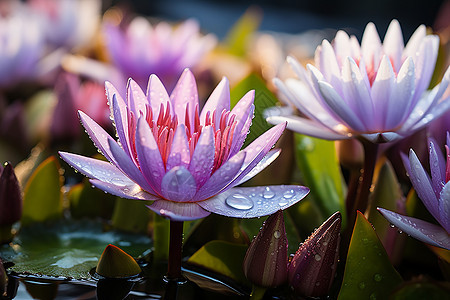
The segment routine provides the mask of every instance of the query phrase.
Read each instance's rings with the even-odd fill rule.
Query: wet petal
[[[145,117],[146,115],[146,106],[148,103],[147,97],[146,97],[141,88],[134,80],[130,78],[128,81],[127,86],[127,91],[128,109],[132,111],[136,118],[139,118],[141,115]]]
[[[230,189],[210,199],[199,202],[199,205],[210,212],[230,217],[243,218],[250,218],[259,217],[272,214],[281,209],[285,209],[293,205],[305,197],[309,192],[308,188],[301,186],[282,186],[239,187]]]
[[[278,157],[281,152],[281,149],[273,149],[268,152],[266,156],[248,173],[235,185],[239,185],[249,180],[266,168],[269,165]]]
[[[192,156],[188,170],[190,171],[194,178],[197,184],[197,187],[200,187],[210,178],[214,163],[215,150],[214,141],[214,131],[212,126],[206,126],[202,131]]]
[[[134,183],[134,184],[123,186],[119,186],[106,182],[101,181],[96,179],[91,179],[90,182],[92,185],[106,192],[119,197],[123,198],[139,200],[146,200],[151,201],[160,199],[160,198],[144,191],[140,186]]]
[[[439,213],[439,217],[438,221],[449,234],[450,234],[450,184],[449,182],[444,185],[444,186],[441,192],[438,207]]]
[[[230,115],[235,115],[237,123],[235,129],[232,144],[230,150],[230,154],[231,156],[237,153],[241,148],[248,134],[254,112],[254,101],[255,91],[251,90],[245,94],[233,108],[231,111]]]
[[[189,116],[191,123],[194,118],[195,107],[199,104],[198,99],[197,87],[194,75],[192,73],[189,69],[185,69],[182,74],[170,96],[171,102],[173,106],[174,111],[177,116],[178,120],[180,124],[185,124],[186,106],[189,105]]]
[[[85,176],[118,186],[124,186],[136,184],[131,180],[121,171],[115,166],[108,162],[79,155],[74,154],[65,152],[59,152],[62,159]]]
[[[170,170],[176,166],[181,166],[185,168],[189,167],[190,159],[190,153],[187,135],[186,134],[186,129],[184,125],[180,124],[177,128],[175,132],[173,140],[171,145],[170,152],[167,159],[166,167],[166,171]]]
[[[162,103],[165,108],[168,102],[171,107],[169,96],[164,86],[158,77],[153,73],[149,78],[147,89],[147,99],[151,106],[154,116],[159,116],[159,111]]]
[[[428,143],[429,145],[429,162],[431,174],[431,180],[433,188],[437,197],[439,198],[442,189],[445,183],[446,178],[445,176],[446,162],[440,150],[436,152],[435,143],[430,139]]]
[[[173,221],[187,221],[199,219],[207,216],[211,213],[205,210],[196,203],[180,203],[163,200],[158,200],[152,204],[147,207],[156,213],[160,215]]]
[[[161,192],[163,197],[171,201],[178,202],[185,202],[191,200],[195,194],[197,190],[197,186],[194,178],[190,172],[185,168],[181,166],[174,167],[165,174],[162,180],[161,187]]]
[[[426,243],[432,245],[450,250],[450,236],[442,227],[414,218],[406,216],[401,215],[391,211],[380,208],[377,208],[380,213],[392,224],[401,230],[414,238]]]
[[[388,113],[388,107],[390,102],[394,102],[398,99],[392,99],[392,92],[394,88],[395,80],[395,75],[391,64],[387,56],[383,56],[374,81],[372,85],[371,92],[371,96],[376,114],[375,124],[375,128],[371,129],[380,130],[382,131],[390,128],[383,128],[386,122],[386,118]]]
[[[387,143],[402,139],[404,137],[395,132],[383,132],[381,133],[366,134],[362,134],[360,135],[373,143]]]
[[[204,125],[205,117],[208,111],[211,112],[211,118],[213,113],[215,110],[215,120],[219,120],[223,110],[230,111],[230,88],[228,79],[224,76],[221,81],[214,90],[206,102],[201,112],[200,117],[200,122]],[[219,124],[217,121],[215,130],[219,129]]]
[[[161,185],[162,179],[165,173],[165,169],[164,165],[157,143],[149,126],[145,119],[141,117],[138,121],[136,136],[136,148],[141,171],[149,183],[158,194],[161,192]]]
[[[126,153],[132,158],[129,136],[128,113],[125,105],[119,102],[116,94],[113,95],[111,108],[114,120],[116,131],[119,141],[123,148]]]
[[[398,21],[394,19],[391,22],[387,30],[385,37],[383,41],[383,48],[384,52],[388,55],[393,64],[394,70],[399,70],[400,66],[402,62],[402,54],[404,46],[402,31],[400,25]]]

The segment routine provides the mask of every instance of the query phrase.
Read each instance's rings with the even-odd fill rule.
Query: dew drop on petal
[[[279,237],[280,239],[281,234],[279,230],[275,230],[277,231],[274,231],[273,236],[274,234],[274,237],[278,239]]]
[[[364,283],[363,281],[358,284],[359,289],[363,290],[365,287],[365,281]]]
[[[287,199],[289,199],[293,197],[295,193],[294,190],[290,189],[292,190],[288,190],[283,193],[283,197]]]
[[[319,261],[323,258],[318,254],[316,254],[314,258],[315,258],[316,261]]]
[[[250,209],[254,206],[253,201],[246,196],[241,194],[236,193],[227,197],[225,201],[228,206],[235,209],[240,210],[248,210]]]
[[[381,275],[377,273],[374,275],[374,281],[379,282],[382,280],[382,275]]]
[[[268,187],[266,187],[264,192],[263,193],[263,197],[266,199],[272,199],[275,195],[274,191],[273,191]]]

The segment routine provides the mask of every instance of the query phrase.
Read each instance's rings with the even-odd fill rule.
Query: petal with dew
[[[128,113],[125,105],[120,103],[116,95],[113,95],[111,110],[112,110],[115,126],[118,139],[124,150],[132,159],[132,155],[129,136]]]
[[[201,187],[209,178],[214,165],[215,148],[214,143],[214,130],[211,126],[207,126],[203,128],[198,141],[195,147],[188,169],[193,176],[197,184],[197,187]]]
[[[435,219],[439,219],[438,204],[438,200],[433,189],[429,176],[424,169],[415,152],[411,149],[409,153],[410,169],[410,179],[419,197],[422,201],[428,210],[435,218]]]
[[[374,81],[372,85],[371,92],[371,96],[376,114],[375,123],[374,129],[381,131],[383,131],[390,128],[383,128],[386,121],[387,114],[389,113],[388,108],[390,102],[396,101],[396,99],[392,99],[392,92],[395,87],[395,75],[391,64],[388,57],[385,54],[382,59],[379,67]]]
[[[431,182],[437,198],[439,198],[442,189],[445,183],[446,178],[445,177],[446,162],[440,150],[436,151],[435,144],[431,138],[428,143],[429,147],[429,161],[431,176]]]
[[[126,176],[115,166],[108,162],[79,155],[74,154],[65,152],[59,152],[61,158],[74,168],[86,176],[95,179],[118,186],[124,186],[136,184]]]
[[[197,88],[195,77],[189,69],[185,69],[182,74],[170,96],[171,102],[173,106],[174,111],[177,116],[178,120],[180,124],[185,124],[186,108],[189,105],[189,110],[188,114],[191,122],[192,123],[194,119],[195,107],[199,104]]]
[[[223,110],[230,111],[230,88],[228,79],[224,76],[221,81],[213,91],[208,99],[205,104],[201,112],[200,116],[200,120],[201,124],[204,124],[207,112],[211,112],[211,118],[215,113],[216,126],[215,130],[218,130],[219,124],[218,119],[219,121]]]
[[[308,188],[301,186],[282,186],[237,187],[219,194],[212,198],[204,201],[199,202],[199,205],[210,212],[229,217],[244,218],[252,218],[259,217],[275,213],[276,211],[285,209],[293,205],[304,198],[309,192]]]
[[[141,171],[149,183],[158,194],[161,192],[161,188],[160,188],[163,176],[165,175],[165,170],[164,163],[161,156],[157,143],[149,126],[145,119],[142,117],[138,120],[138,124],[136,134],[136,149],[140,166]]]
[[[206,199],[215,195],[223,189],[230,184],[230,183],[239,173],[244,162],[245,156],[246,156],[245,152],[241,151],[235,155],[223,164],[220,168],[215,171],[212,175],[205,183],[197,192],[192,201],[200,201]]]
[[[439,213],[439,217],[438,221],[449,234],[450,234],[450,184],[448,181],[444,186],[441,192],[438,207]]]
[[[180,203],[163,200],[158,200],[152,204],[147,207],[156,213],[160,215],[173,221],[188,221],[203,218],[211,214],[196,203]]]
[[[128,109],[133,113],[136,118],[139,118],[141,115],[146,116],[146,106],[148,102],[146,95],[144,93],[141,88],[134,80],[130,78],[128,81],[127,86],[127,91]]]
[[[341,89],[341,83],[340,79],[341,75],[340,68],[338,64],[334,50],[330,43],[326,40],[323,40],[322,45],[321,43],[320,60],[321,64],[319,66],[321,72],[327,81],[336,89],[340,91]]]
[[[117,143],[117,142],[109,138],[108,142],[111,152],[117,164],[120,168],[128,177],[139,185],[143,189],[153,194],[157,193],[154,191],[138,168],[131,159]]]
[[[153,73],[149,78],[147,89],[147,99],[150,104],[154,116],[156,117],[159,115],[161,103],[164,107],[168,104],[171,105],[169,96],[164,86],[158,77]]]
[[[387,143],[402,139],[404,137],[395,132],[383,132],[381,133],[365,134],[361,134],[361,136],[373,143]]]
[[[194,178],[190,172],[186,168],[182,166],[175,166],[165,174],[162,180],[161,187],[161,192],[163,197],[171,201],[178,202],[185,202],[191,200],[195,194],[197,190],[197,186]]]
[[[186,168],[189,166],[190,160],[190,153],[187,135],[186,134],[186,128],[182,123],[176,128],[175,132],[166,164],[166,171],[170,170],[176,166],[182,166]]]
[[[273,149],[268,152],[264,157],[256,166],[252,168],[252,170],[243,177],[242,178],[236,185],[239,185],[249,180],[266,168],[269,165],[278,157],[281,152],[281,149]]]
[[[441,227],[434,224],[429,223],[419,219],[398,214],[394,212],[380,208],[377,208],[380,213],[392,224],[404,232],[413,237],[421,241],[432,245],[450,250],[450,235]]]
[[[255,91],[251,90],[244,95],[232,109],[230,115],[235,115],[237,121],[231,146],[230,151],[231,156],[237,153],[241,148],[249,131],[254,112],[254,103]]]
[[[116,196],[129,199],[140,200],[145,200],[152,201],[160,199],[160,198],[144,191],[139,185],[135,184],[124,186],[120,186],[105,182],[95,179],[90,179],[90,183],[94,186],[106,192]]]
[[[388,55],[390,59],[393,64],[394,70],[398,71],[401,65],[402,61],[402,53],[404,48],[404,44],[402,32],[400,25],[398,21],[394,19],[391,22],[387,30],[385,37],[383,41],[383,48],[384,52]]]

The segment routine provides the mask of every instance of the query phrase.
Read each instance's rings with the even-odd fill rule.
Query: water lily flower
[[[231,217],[250,218],[268,215],[285,208],[297,202],[307,195],[310,189],[300,186],[235,187],[254,176],[278,156],[280,150],[270,150],[285,129],[285,124],[280,124],[271,128],[244,149],[240,150],[248,133],[254,110],[254,91],[247,92],[231,111],[228,80],[224,78],[215,89],[200,112],[195,78],[187,68],[181,76],[170,97],[162,83],[156,75],[151,74],[146,95],[136,82],[130,79],[128,83],[126,101],[110,83],[106,83],[106,91],[118,138],[118,142],[81,110],[78,115],[84,127],[96,146],[110,162],[107,162],[64,152],[59,153],[65,161],[76,169],[90,178],[93,185],[109,193],[125,198],[154,201],[148,207],[155,212],[175,222],[198,219],[214,213]]]
[[[405,158],[404,161],[405,167],[415,190],[427,209],[438,222],[440,226],[415,218],[399,214],[379,207],[378,211],[392,224],[409,235],[425,243],[450,250],[450,150],[450,135],[447,133],[446,155],[446,159],[436,147],[434,141],[430,139],[429,144],[429,155],[431,176],[426,172],[414,151],[411,149],[409,155],[409,159]]]
[[[341,223],[341,214],[337,211],[325,221],[299,248],[292,259],[288,267],[288,282],[295,292],[308,297],[318,297],[326,295],[332,284],[338,260]]]
[[[189,19],[176,26],[172,26],[166,22],[160,22],[154,27],[149,21],[142,17],[136,17],[123,30],[123,26],[111,22],[106,20],[104,26],[104,30],[107,50],[113,63],[123,74],[124,78],[132,77],[142,87],[144,87],[150,74],[154,74],[166,81],[175,79],[182,72],[184,68],[191,68],[198,64],[201,60],[216,44],[216,38],[211,34],[201,35],[199,29],[199,25],[194,19]]]
[[[286,282],[287,278],[288,252],[288,242],[284,222],[283,213],[281,210],[268,217],[258,234],[251,243],[246,253],[243,264],[244,273],[248,280],[257,285],[263,287],[276,287],[281,285]]]
[[[401,28],[397,20],[392,20],[382,43],[374,24],[370,22],[366,27],[360,45],[355,36],[350,36],[342,30],[337,33],[332,43],[325,40],[317,48],[315,54],[315,65],[308,64],[306,69],[292,57],[286,58],[298,78],[288,78],[284,82],[275,78],[275,83],[279,90],[290,102],[288,108],[268,110],[266,119],[273,124],[288,122],[287,128],[297,132],[329,140],[336,140],[360,137],[374,143],[390,142],[401,139],[422,128],[450,108],[449,96],[444,94],[448,86],[450,78],[450,69],[447,70],[441,83],[431,90],[427,91],[434,68],[438,52],[439,38],[435,35],[427,35],[425,25],[419,26],[404,47]],[[302,116],[293,115],[293,107],[301,112]]]
[[[37,64],[43,53],[44,47],[44,38],[42,30],[42,23],[20,3],[13,3],[9,10],[9,12],[6,16],[0,15],[0,88],[14,84],[19,81],[28,80],[36,76],[38,69]]]

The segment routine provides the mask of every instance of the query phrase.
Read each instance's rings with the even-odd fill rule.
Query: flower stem
[[[176,281],[182,279],[181,270],[182,247],[183,231],[183,221],[170,221],[170,230],[169,253],[168,269],[167,278],[169,280]]]
[[[358,210],[364,213],[367,207],[368,201],[369,196],[373,178],[378,152],[378,144],[369,142],[369,141],[362,139],[361,142],[363,146],[364,150],[364,164],[359,185],[353,205],[353,209],[350,212],[349,216],[351,216],[350,221],[353,222],[356,218],[356,211]]]

